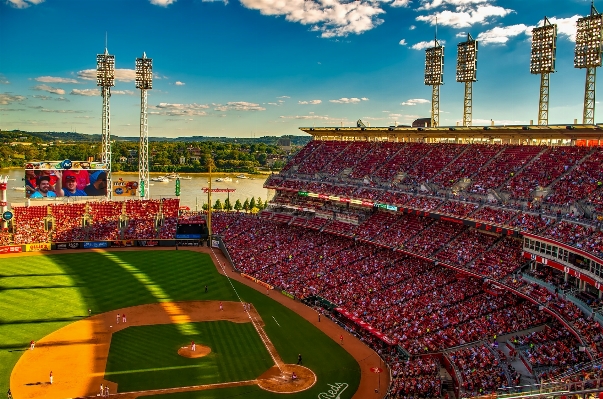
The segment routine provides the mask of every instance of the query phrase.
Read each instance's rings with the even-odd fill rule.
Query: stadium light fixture
[[[432,93],[431,126],[435,127],[439,126],[439,97],[440,87],[443,83],[444,53],[444,47],[440,45],[436,37],[434,40],[434,47],[426,49],[425,68],[425,74],[424,81],[425,85],[432,86]]]
[[[583,124],[587,124],[594,125],[595,105],[596,68],[602,66],[603,24],[603,15],[599,14],[594,6],[591,2],[591,15],[578,19],[577,24],[576,41],[574,63],[575,68],[586,69],[586,76],[583,115]]]
[[[472,88],[473,82],[477,81],[476,77],[477,65],[477,60],[478,42],[472,38],[471,34],[468,34],[467,41],[457,44],[457,65],[456,78],[457,82],[464,82],[465,84],[463,120],[463,126],[472,126]]]
[[[115,84],[115,56],[109,54],[105,46],[105,53],[97,55],[97,86],[101,86],[101,93],[103,101],[102,112],[102,130],[101,135],[102,139],[101,150],[101,161],[107,165],[107,194],[111,199],[112,195],[111,157],[110,126],[110,105],[111,89]]]
[[[555,71],[557,28],[557,24],[551,24],[547,17],[544,17],[544,26],[535,28],[531,31],[533,35],[530,68],[530,73],[541,75],[538,123],[540,125],[548,125],[549,91],[549,75]]]
[[[152,59],[146,57],[144,52],[142,58],[137,58],[135,64],[135,71],[136,75],[135,82],[136,88],[141,90],[140,130],[139,155],[139,194],[142,199],[150,199],[149,163],[148,150],[148,117],[147,110],[148,106],[147,97],[147,90],[152,89]]]

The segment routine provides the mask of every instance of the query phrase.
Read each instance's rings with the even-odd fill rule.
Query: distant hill
[[[0,131],[0,142],[26,141],[37,142],[101,142],[101,134],[87,134],[71,132],[28,132],[17,130],[11,131]],[[265,136],[257,138],[240,138],[222,137],[194,136],[173,138],[163,137],[149,137],[149,142],[215,142],[248,144],[259,143],[263,143],[269,145],[276,145],[280,137],[292,139],[291,140],[292,145],[302,146],[308,143],[312,137],[308,136],[301,136],[286,135],[278,137],[276,136]],[[126,137],[112,136],[112,139],[116,141],[138,142],[140,137]]]

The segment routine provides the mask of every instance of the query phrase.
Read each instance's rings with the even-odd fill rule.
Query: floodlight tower
[[[463,118],[463,126],[472,126],[472,88],[473,82],[477,81],[476,77],[477,61],[478,42],[472,38],[473,37],[469,34],[466,42],[459,43],[457,46],[457,65],[456,78],[457,82],[464,82],[465,84]]]
[[[144,52],[142,58],[137,58],[135,66],[136,78],[136,88],[141,90],[140,134],[139,155],[139,191],[141,199],[150,199],[149,190],[150,186],[149,181],[148,135],[147,95],[147,90],[152,89],[152,59],[146,57]]]
[[[603,15],[599,14],[592,2],[590,15],[579,19],[577,22],[577,29],[574,64],[575,68],[581,68],[586,69],[586,77],[584,101],[583,116],[583,124],[587,124],[594,125],[595,111],[595,96],[596,68],[602,65],[602,61],[601,57],[603,41]]]
[[[425,85],[432,86],[432,97],[431,120],[431,126],[435,127],[439,126],[439,105],[440,87],[443,83],[444,51],[444,47],[440,45],[436,37],[434,40],[434,47],[426,49],[425,72],[425,77],[424,81]]]
[[[549,95],[549,74],[555,72],[556,40],[557,38],[557,25],[550,23],[547,17],[545,17],[543,26],[532,29],[533,36],[530,69],[531,74],[541,74],[540,91],[539,106],[538,125],[548,125]]]
[[[101,154],[102,162],[106,164],[107,170],[107,195],[111,198],[112,189],[111,166],[111,153],[110,130],[110,104],[109,100],[111,96],[111,87],[114,86],[115,74],[115,56],[109,54],[106,47],[104,54],[97,54],[97,86],[101,86],[101,94],[103,99],[102,116],[102,143]]]

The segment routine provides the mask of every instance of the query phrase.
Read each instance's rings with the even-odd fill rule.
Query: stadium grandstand
[[[14,220],[0,235],[1,246],[47,243],[56,248],[135,245],[197,245],[208,233],[216,238],[235,269],[315,308],[360,338],[383,357],[393,378],[387,395],[392,398],[478,397],[495,394],[499,397],[561,397],[573,392],[596,395],[603,390],[603,230],[603,127],[594,125],[558,126],[412,127],[301,128],[314,139],[289,160],[280,173],[269,176],[264,186],[277,192],[267,208],[256,214],[214,211],[206,230],[206,216],[180,210],[178,199],[92,202],[13,207]]]

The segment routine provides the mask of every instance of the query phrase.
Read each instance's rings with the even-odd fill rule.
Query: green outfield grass
[[[86,315],[89,307],[95,314],[119,308],[163,301],[202,300],[239,300],[226,278],[218,274],[209,256],[184,250],[178,251],[133,251],[101,252],[6,258],[0,259],[0,390],[6,393],[11,370],[31,339],[37,340],[57,329]],[[259,292],[237,282],[232,282],[244,301],[253,303],[266,323],[265,329],[285,363],[295,363],[300,352],[304,355],[304,364],[317,374],[318,382],[311,390],[291,395],[296,398],[316,398],[318,393],[328,391],[328,383],[345,382],[351,385],[341,397],[350,398],[357,387],[361,376],[358,364],[335,342],[298,315]],[[140,366],[116,360],[112,343],[110,365],[111,379],[120,380],[120,393],[127,387],[153,388],[144,386],[144,381],[155,383],[168,378],[168,374],[156,380],[156,372],[148,373],[151,377],[145,378]],[[253,398],[271,398],[276,396],[255,387],[242,387],[220,390],[178,394],[173,398],[218,398],[235,397],[253,392]],[[216,377],[232,381],[249,379],[251,371],[215,362]],[[137,340],[129,336],[142,327],[123,330],[124,339],[118,334],[114,337],[116,346],[122,339],[130,351],[141,353],[145,350],[144,340]],[[165,334],[179,346],[190,342],[192,333],[168,326],[152,326],[152,328],[166,327]],[[214,338],[223,341],[212,344],[225,350],[234,344],[232,335],[215,334]],[[267,351],[248,355],[259,364],[257,369],[264,368]],[[238,339],[259,339],[255,331],[245,332]],[[187,360],[192,367],[181,370],[194,370],[197,359],[181,358],[173,361]],[[144,377],[128,380],[126,370]],[[178,372],[169,377],[184,381],[183,373]],[[158,357],[152,368],[161,368],[162,358]],[[206,331],[211,323],[235,323],[211,322],[195,330]],[[166,355],[166,368],[171,367]],[[208,285],[208,293],[204,293],[204,285]],[[194,384],[180,382],[183,386]],[[213,361],[211,355],[205,360]]]

